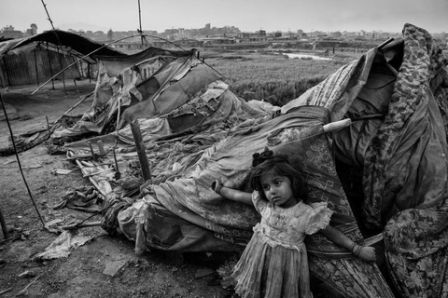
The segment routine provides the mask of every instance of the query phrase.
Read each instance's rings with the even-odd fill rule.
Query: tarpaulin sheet
[[[328,110],[317,107],[301,107],[287,114],[248,128],[236,131],[225,139],[209,148],[208,153],[192,166],[184,171],[181,178],[150,186],[152,193],[145,196],[144,205],[140,201],[119,213],[118,219],[123,233],[135,240],[135,223],[144,218],[145,247],[165,247],[159,239],[170,239],[169,249],[175,248],[180,251],[190,251],[191,247],[213,250],[232,249],[222,245],[222,240],[238,245],[245,244],[251,236],[251,229],[259,220],[259,216],[251,206],[225,199],[211,190],[210,185],[216,179],[225,178],[225,185],[239,189],[247,189],[247,176],[251,167],[251,154],[262,151],[267,145],[276,152],[288,154],[294,166],[299,167],[304,171],[309,192],[307,201],[327,201],[335,213],[333,224],[354,240],[362,242],[362,236],[359,230],[337,175],[327,139],[323,133],[322,126],[328,119]],[[333,288],[349,297],[392,297],[392,294],[376,265],[353,259],[348,252],[337,246],[322,235],[310,236],[307,242],[310,254],[310,268],[314,275],[327,281]],[[154,216],[160,212],[153,209],[162,206],[168,211],[182,220],[202,228],[201,230],[182,231],[183,238],[177,234],[179,221],[170,223],[166,221],[163,230],[154,229]],[[130,225],[130,212],[138,205],[141,212],[133,213],[134,225]],[[355,276],[359,283],[346,286]],[[212,237],[206,243],[203,237],[205,233]],[[333,276],[337,268],[347,268]],[[171,242],[177,238],[177,243]],[[126,225],[122,223],[124,217]]]

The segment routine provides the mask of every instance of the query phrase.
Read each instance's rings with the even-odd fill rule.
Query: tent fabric
[[[125,236],[132,240],[136,241],[137,230],[136,217],[144,219],[142,230],[145,240],[135,246],[142,245],[141,250],[149,250],[153,248],[169,251],[188,251],[193,252],[212,251],[238,251],[241,249],[228,241],[217,238],[212,231],[204,229],[193,223],[182,219],[176,214],[172,213],[150,197],[147,197],[129,207],[118,213],[117,219],[119,223],[119,228]]]
[[[363,205],[365,214],[358,214],[359,224],[375,229],[384,230],[387,262],[392,270],[392,278],[396,287],[408,297],[440,297],[446,294],[447,285],[446,232],[448,224],[446,210],[446,184],[447,94],[447,57],[438,48],[426,31],[407,23],[403,30],[403,39],[392,48],[378,49],[365,85],[355,97],[345,115],[356,121],[350,128],[333,136],[336,150],[336,158],[352,167],[359,177],[363,174],[363,194],[354,199],[365,201],[354,203]],[[302,97],[289,104],[292,105],[314,103],[331,106],[331,103],[321,102],[314,97]],[[399,68],[396,80],[393,69],[387,69],[387,65]],[[339,88],[347,88],[349,85],[337,84]],[[317,89],[321,88],[328,82],[324,82]],[[309,94],[316,93],[312,89]]]
[[[365,213],[369,222],[374,225],[381,226],[388,220],[388,215],[383,211],[393,209],[395,213],[399,210],[421,206],[421,207],[435,205],[442,199],[446,191],[447,163],[446,157],[447,151],[446,134],[441,115],[428,84],[429,80],[434,76],[434,66],[442,67],[442,65],[431,65],[433,45],[429,34],[424,30],[408,25],[403,30],[405,48],[403,60],[389,105],[389,109],[384,121],[366,153],[364,173],[364,182],[366,198],[365,205]]]
[[[405,48],[403,60],[385,120],[373,141],[373,145],[366,155],[367,165],[364,177],[366,188],[372,193],[367,199],[365,206],[366,213],[374,224],[380,224],[386,220],[382,211],[385,207],[397,210],[395,215],[387,222],[385,229],[385,241],[389,263],[393,271],[395,284],[408,297],[446,297],[448,293],[448,238],[447,161],[446,115],[444,119],[433,95],[435,91],[446,95],[447,86],[438,86],[429,83],[448,65],[448,59],[437,47],[427,31],[407,24],[403,30]],[[442,87],[442,91],[434,87]]]
[[[215,71],[201,63],[195,56],[156,56],[132,65],[125,63],[117,63],[113,66],[111,62],[107,66],[103,63],[100,64],[99,75],[95,90],[93,103],[90,109],[75,126],[67,129],[60,129],[54,133],[53,138],[72,138],[90,132],[99,134],[109,132],[139,118],[168,117],[169,113],[206,92],[212,93],[211,89],[220,89],[224,91],[228,88],[226,84],[216,87],[220,84],[209,85],[222,78]],[[125,68],[119,72],[121,66]],[[146,76],[141,75],[146,72]]]
[[[46,44],[31,43],[22,46],[18,48],[9,50],[6,54],[0,57],[0,86],[13,86],[31,84],[38,84],[44,82],[52,77],[56,73],[69,65],[74,63],[79,55],[76,51],[68,52],[65,48],[57,49]],[[72,79],[78,79],[82,77],[81,71],[83,67],[83,63],[79,61],[66,70],[63,75],[59,76],[58,79],[64,78],[65,80]]]
[[[382,51],[378,51],[372,64],[368,78],[364,86],[358,94],[345,115],[353,121],[350,127],[339,132],[333,136],[336,158],[344,163],[357,167],[363,167],[365,154],[371,142],[378,130],[386,115],[396,76],[388,67]]]
[[[101,56],[126,56],[126,54],[114,50],[108,47],[104,47],[100,49],[103,45],[81,36],[77,34],[59,30],[51,30],[25,38],[11,40],[0,43],[0,55],[4,54],[8,51],[19,48],[34,42],[48,42],[57,45],[61,45],[69,47],[84,55],[86,55],[98,49],[95,53],[91,55],[92,57]]]
[[[150,185],[148,190],[151,194],[146,195],[144,200],[163,207],[171,213],[186,221],[213,233],[214,238],[243,246],[249,239],[253,225],[258,222],[259,216],[251,207],[224,199],[211,190],[210,185],[213,180],[225,177],[227,186],[242,189],[247,187],[247,176],[250,170],[252,153],[261,151],[265,146],[269,146],[276,152],[287,154],[291,157],[294,165],[304,170],[306,174],[309,191],[309,201],[327,201],[336,214],[332,223],[354,240],[362,241],[362,236],[356,225],[354,217],[337,176],[327,139],[323,136],[322,123],[328,119],[328,114],[325,109],[313,107],[303,107],[298,110],[234,133],[210,148],[208,153],[197,162],[183,172],[182,178]],[[333,289],[350,297],[394,297],[376,265],[354,260],[349,253],[338,247],[321,235],[310,236],[307,242],[310,253],[310,266],[314,275],[324,280],[329,278],[328,271],[337,268],[350,268],[346,270],[338,269],[336,277],[331,278]],[[121,231],[134,240],[137,232],[135,224],[138,219],[145,218],[144,229],[146,237],[144,247],[160,247],[160,242],[153,243],[153,236],[148,235],[154,222],[154,211],[151,203],[147,203],[139,215],[134,216],[134,226],[125,226],[120,218],[124,218],[127,225],[130,221],[128,209],[136,208],[131,206],[118,214]],[[178,239],[177,247],[178,251],[190,251],[193,236]],[[359,282],[350,287],[345,284],[356,276]],[[165,226],[165,232],[169,235],[174,231]],[[221,250],[223,246],[215,246],[208,249]],[[189,238],[188,246],[181,246]],[[194,247],[200,245],[201,238]],[[141,205],[140,201],[133,205]],[[154,231],[157,235],[161,232]]]
[[[115,76],[119,74],[124,68],[129,67],[133,65],[138,64],[145,60],[156,57],[160,57],[169,56],[173,57],[194,56],[196,52],[194,49],[186,51],[187,50],[180,50],[178,51],[162,49],[160,48],[150,47],[136,53],[124,56],[122,55],[99,55],[98,59],[103,63],[108,71],[109,76]],[[117,70],[114,71],[115,67]]]
[[[342,67],[327,77],[324,81],[309,89],[299,97],[285,104],[281,109],[281,113],[286,113],[294,108],[299,106],[310,105],[325,107],[330,111],[330,118],[331,122],[340,120],[344,117],[348,109],[357,95],[365,84],[369,75],[371,67],[377,51],[376,48],[370,50],[360,58]]]
[[[39,84],[53,77],[53,75],[64,69],[69,65],[74,65],[67,69],[57,78],[72,79],[76,79],[81,78],[84,72],[82,70],[84,62],[91,64],[95,62],[95,59],[102,55],[118,57],[126,57],[127,55],[95,42],[76,34],[59,30],[51,30],[29,37],[4,41],[0,43],[0,86],[12,86],[30,84]],[[82,57],[84,57],[80,60],[75,60]]]

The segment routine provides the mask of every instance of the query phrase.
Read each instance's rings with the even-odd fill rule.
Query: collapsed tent
[[[403,30],[403,39],[397,39],[368,51],[365,55],[340,69],[318,85],[283,107],[279,116],[272,106],[246,102],[233,94],[217,74],[193,56],[169,59],[143,79],[141,67],[129,66],[109,79],[111,97],[103,98],[103,109],[93,109],[85,119],[93,119],[107,109],[108,121],[78,123],[74,129],[61,132],[56,137],[61,138],[73,132],[114,132],[67,145],[69,158],[75,160],[83,172],[105,197],[104,228],[112,233],[119,232],[135,242],[137,252],[152,248],[180,251],[238,251],[247,243],[253,226],[259,219],[252,207],[223,199],[209,188],[213,180],[224,178],[227,186],[248,191],[247,178],[253,153],[262,151],[265,146],[289,155],[294,165],[306,172],[309,201],[327,201],[335,213],[331,223],[359,243],[369,244],[367,237],[379,232],[384,235],[386,262],[391,270],[389,284],[376,265],[359,261],[318,233],[307,239],[311,273],[346,297],[393,297],[392,288],[408,297],[442,297],[448,294],[448,228],[446,123],[448,91],[447,59],[425,30],[406,23]],[[142,180],[130,128],[124,124],[139,119],[148,158],[151,164],[152,178],[147,181]],[[326,134],[323,125],[349,117],[354,122],[348,129]],[[104,128],[115,118],[114,131]]]
[[[171,51],[154,48],[149,48],[141,52],[124,57],[100,57],[98,77],[94,93],[93,103],[90,110],[85,113],[80,121],[73,127],[56,133],[53,138],[76,138],[76,136],[83,136],[87,133],[103,134],[119,128],[140,115],[144,115],[144,118],[150,118],[158,113],[166,113],[171,104],[177,107],[185,103],[192,92],[197,92],[212,82],[217,80],[218,74],[214,70],[204,67],[196,56],[197,51]],[[175,86],[170,86],[187,73],[193,67],[193,74],[188,76],[180,83]],[[173,92],[178,93],[177,97],[173,97]],[[196,74],[201,75],[199,82]],[[183,86],[190,87],[183,90]],[[164,94],[159,96],[156,92]]]

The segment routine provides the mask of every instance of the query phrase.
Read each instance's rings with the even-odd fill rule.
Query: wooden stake
[[[8,239],[8,233],[6,224],[2,213],[0,209],[0,222],[4,238],[4,239]]]
[[[45,117],[46,120],[47,130],[50,131],[50,128],[49,119],[47,115]]]
[[[102,140],[98,140],[97,143],[99,149],[99,153],[101,157],[102,156],[106,155],[106,152],[104,148],[104,144]]]
[[[116,149],[117,148],[113,147],[113,154],[115,165],[115,171],[116,169],[115,178],[117,180],[121,178],[121,174],[120,172],[118,163],[116,155]]]
[[[89,142],[89,145],[92,158],[95,159],[95,155],[94,150],[92,144],[92,142]]]
[[[150,181],[151,179],[151,174],[148,160],[146,155],[145,148],[141,133],[140,127],[137,119],[130,123],[131,127],[131,128],[134,139],[139,160],[143,177],[145,181]]]

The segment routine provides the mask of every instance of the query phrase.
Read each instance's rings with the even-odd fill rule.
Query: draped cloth
[[[404,54],[386,117],[365,156],[364,183],[366,198],[364,205],[364,211],[369,223],[380,227],[385,224],[384,232],[387,260],[390,267],[395,285],[404,297],[448,297],[448,203],[447,182],[448,156],[446,122],[447,89],[446,66],[448,61],[427,31],[406,23],[403,30]]]

